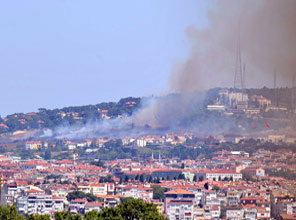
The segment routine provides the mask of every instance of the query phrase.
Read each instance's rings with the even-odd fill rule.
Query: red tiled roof
[[[87,202],[85,206],[88,207],[101,207],[105,204],[103,202],[99,202],[95,203],[91,202]]]
[[[87,202],[87,200],[83,199],[75,199],[70,201],[72,202],[70,203],[75,202]]]
[[[187,190],[181,189],[176,189],[169,191],[164,194],[195,194],[192,192]]]

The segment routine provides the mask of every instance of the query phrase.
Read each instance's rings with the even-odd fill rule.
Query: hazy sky
[[[53,0],[47,1],[33,0],[6,1],[2,0],[0,8],[0,74],[1,78],[0,95],[1,104],[0,109],[1,116],[18,112],[24,112],[37,111],[38,107],[53,108],[74,105],[96,104],[105,101],[116,101],[123,97],[132,96],[143,96],[161,93],[167,89],[169,75],[176,60],[183,59],[188,55],[190,48],[190,43],[186,37],[185,31],[188,26],[192,25],[201,27],[206,25],[207,2],[202,0],[161,0],[107,1],[91,0],[79,1]]]

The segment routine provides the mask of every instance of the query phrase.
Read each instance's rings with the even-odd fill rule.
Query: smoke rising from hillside
[[[193,27],[189,27],[186,32],[188,37],[193,45],[191,52],[187,60],[177,65],[174,69],[170,80],[172,92],[187,92],[221,86],[233,86],[235,61],[238,36],[240,31],[242,55],[243,60],[247,67],[246,84],[250,87],[255,87],[272,86],[274,69],[277,69],[278,79],[278,84],[282,86],[291,86],[290,82],[295,73],[296,49],[296,1],[292,0],[228,0],[214,1],[212,6],[208,13],[209,27],[202,29],[197,29]]]
[[[220,134],[223,132],[238,131],[238,123],[231,117],[220,115],[214,112],[207,112],[204,110],[205,100],[208,100],[207,94],[202,92],[194,92],[196,93],[178,94],[172,94],[167,96],[157,97],[143,98],[141,107],[130,116],[129,116],[107,120],[89,120],[86,124],[78,123],[74,125],[64,124],[59,126],[52,130],[50,129],[44,130],[41,138],[49,139],[53,138],[58,139],[66,138],[71,139],[80,139],[98,137],[109,137],[116,138],[124,136],[133,137],[147,135],[162,135],[168,132],[180,133],[189,132],[200,135],[211,135]]]
[[[237,121],[230,117],[222,119],[218,116],[197,114],[198,110],[202,108],[207,97],[202,93],[194,92],[215,87],[233,87],[234,73],[238,36],[240,32],[240,38],[243,62],[247,65],[246,86],[251,87],[273,86],[273,69],[277,69],[278,86],[291,86],[290,82],[295,74],[296,52],[296,0],[224,0],[222,1],[213,1],[208,13],[209,25],[201,30],[190,26],[186,31],[188,37],[192,44],[192,48],[187,60],[175,65],[170,78],[170,92],[179,94],[155,98],[147,98],[142,104],[142,108],[126,119],[117,119],[100,122],[90,122],[85,125],[70,126],[62,126],[56,129],[50,136],[73,138],[78,138],[100,136],[132,136],[165,132],[196,131],[201,134],[212,134],[233,131],[239,132],[238,128],[248,127],[250,125],[240,125],[241,121]],[[194,118],[195,122],[191,123]]]

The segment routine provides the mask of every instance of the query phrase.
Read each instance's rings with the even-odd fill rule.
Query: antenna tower
[[[274,86],[273,84],[274,90],[274,94],[275,98],[274,96],[276,105],[278,108],[278,96],[277,92],[278,94],[277,89],[277,72],[275,68],[274,70],[274,83],[273,81]]]
[[[244,62],[243,69],[243,88],[245,91],[246,87],[246,65]]]
[[[295,74],[293,74],[292,85],[292,96],[291,97],[292,101],[291,99],[292,103],[291,101],[292,106],[292,110],[294,113],[295,107]]]
[[[243,93],[244,91],[244,85],[242,63],[241,53],[240,38],[240,31],[239,29],[239,34],[238,36],[236,56],[235,73],[234,84],[234,88],[242,90]]]

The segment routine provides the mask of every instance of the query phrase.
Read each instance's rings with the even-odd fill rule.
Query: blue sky
[[[53,108],[78,105],[94,104],[106,101],[116,101],[123,97],[132,96],[144,96],[161,93],[167,90],[169,76],[173,65],[176,60],[185,59],[190,50],[190,43],[186,37],[185,31],[188,26],[192,25],[198,27],[206,26],[207,20],[206,15],[209,2],[202,0],[143,0],[107,1],[91,0],[79,1],[54,0],[46,1],[34,0],[18,1],[0,1],[0,74],[1,78],[0,95],[0,113],[2,117],[17,112],[24,112],[37,111],[38,107]]]

